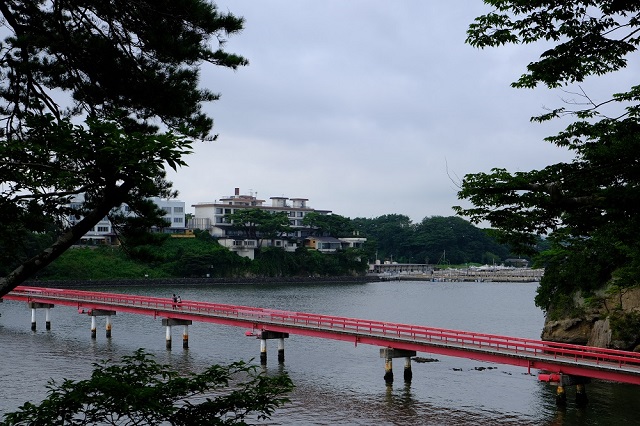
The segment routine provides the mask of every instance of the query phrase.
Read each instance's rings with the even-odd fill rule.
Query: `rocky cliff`
[[[577,310],[580,314],[553,320],[547,319],[541,336],[543,340],[636,351],[640,351],[640,288],[631,288],[615,291],[604,291],[594,297],[586,299],[578,295],[574,299]]]

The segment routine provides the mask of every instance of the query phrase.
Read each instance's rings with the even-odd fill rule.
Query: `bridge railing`
[[[593,362],[597,364],[613,364],[620,367],[627,366],[640,368],[640,353],[559,343],[491,334],[372,320],[254,307],[194,301],[183,301],[177,305],[171,298],[166,298],[65,289],[49,289],[21,286],[9,294],[24,297],[34,301],[49,301],[53,299],[71,304],[78,303],[126,307],[160,311],[168,317],[174,316],[173,312],[234,318],[265,324],[278,324],[295,327],[310,327],[337,332],[359,334],[434,344],[465,347],[470,349],[509,352],[517,354],[528,354],[535,357],[548,357],[558,359]]]

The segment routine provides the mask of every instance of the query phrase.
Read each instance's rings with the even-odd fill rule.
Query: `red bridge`
[[[345,341],[382,347],[381,356],[387,358],[390,369],[392,357],[408,357],[418,352],[444,355],[517,366],[549,372],[539,375],[539,379],[557,384],[560,391],[564,385],[585,383],[584,378],[594,378],[640,385],[640,354],[632,352],[472,332],[353,318],[193,301],[183,301],[177,305],[171,299],[101,292],[29,287],[22,286],[7,294],[4,299],[28,302],[32,308],[32,328],[35,329],[35,309],[61,305],[72,306],[81,312],[92,316],[92,332],[95,332],[95,316],[123,312],[163,318],[163,324],[167,326],[168,347],[170,347],[170,325],[184,325],[187,340],[187,325],[193,322],[204,322],[249,328],[250,333],[262,338],[264,355],[266,362],[266,339],[279,338],[281,342],[290,334]],[[110,322],[107,318],[107,331],[110,336]],[[578,376],[578,381],[566,379]]]

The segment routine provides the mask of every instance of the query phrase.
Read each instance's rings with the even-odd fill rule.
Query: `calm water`
[[[285,364],[277,365],[277,341],[268,342],[267,374],[286,370],[296,386],[290,404],[276,412],[269,425],[607,425],[640,424],[640,387],[595,381],[586,387],[590,404],[584,409],[573,404],[574,389],[568,389],[568,405],[564,410],[555,407],[555,388],[540,382],[523,368],[484,363],[471,360],[419,353],[420,357],[437,358],[437,362],[412,364],[413,380],[409,386],[402,380],[403,358],[394,361],[395,383],[387,387],[383,379],[384,364],[377,347],[291,335],[285,342]],[[213,363],[259,359],[259,341],[244,335],[245,329],[196,323],[189,328],[190,348],[184,351],[181,346],[181,327],[174,328],[173,351],[165,350],[165,330],[159,318],[120,314],[112,318],[113,332],[110,341],[104,337],[105,318],[98,318],[98,339],[90,339],[90,318],[70,308],[59,306],[51,311],[52,331],[44,330],[44,311],[38,311],[38,331],[30,332],[31,312],[24,303],[5,301],[0,307],[0,413],[12,411],[27,400],[40,401],[46,394],[45,384],[50,379],[83,379],[91,372],[93,362],[129,355],[142,346],[162,363],[170,363],[183,370],[199,370]],[[185,300],[199,300],[442,327],[539,339],[544,314],[533,305],[536,283],[472,283],[378,282],[358,284],[221,285],[209,288],[123,288],[117,292],[169,297],[174,291]]]

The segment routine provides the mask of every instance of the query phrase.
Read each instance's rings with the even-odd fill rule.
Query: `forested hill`
[[[425,217],[420,223],[413,223],[407,215],[389,214],[372,219],[358,218],[351,220],[353,227],[359,235],[367,237],[367,255],[372,259],[395,261],[402,263],[426,263],[433,264],[444,263],[455,264],[476,263],[485,264],[500,263],[509,258],[520,257],[519,253],[511,253],[507,245],[499,244],[492,236],[490,230],[479,228],[465,220],[456,216],[446,217],[439,216]]]

